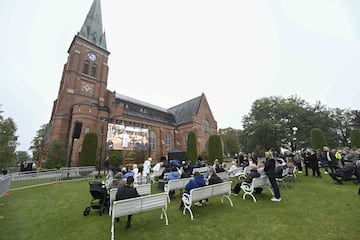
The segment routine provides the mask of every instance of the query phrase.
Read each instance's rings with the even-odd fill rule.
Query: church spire
[[[88,13],[84,23],[78,35],[79,36],[84,39],[88,41],[93,43],[99,47],[104,49],[107,50],[105,34],[102,29],[102,20],[101,11],[100,0],[94,0],[92,5]]]

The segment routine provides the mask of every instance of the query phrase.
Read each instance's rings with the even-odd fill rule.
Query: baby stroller
[[[89,182],[90,188],[90,193],[92,197],[92,199],[90,203],[90,206],[87,206],[84,210],[83,215],[85,216],[89,215],[90,211],[91,208],[100,210],[100,216],[102,215],[109,206],[109,196],[107,192],[106,185],[101,182]]]

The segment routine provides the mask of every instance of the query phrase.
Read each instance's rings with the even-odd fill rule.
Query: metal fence
[[[1,197],[6,193],[9,191],[10,187],[11,177],[9,176],[0,176],[0,197]]]
[[[9,174],[7,177],[9,183],[1,181],[0,184],[0,197],[1,195],[1,190],[4,189],[5,193],[8,191],[12,191],[17,190],[39,186],[51,184],[55,183],[72,181],[88,179],[92,179],[96,174],[96,170],[94,166],[88,166],[84,167],[77,167],[65,168],[50,170],[42,171],[20,172]],[[7,184],[11,186],[7,186]]]

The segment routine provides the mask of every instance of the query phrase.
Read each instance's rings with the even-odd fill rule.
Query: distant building
[[[74,37],[68,50],[68,59],[64,66],[57,99],[53,102],[53,108],[44,141],[45,147],[49,147],[53,142],[61,140],[66,144],[69,157],[71,154],[71,166],[77,166],[84,136],[88,132],[94,132],[98,134],[98,140],[101,147],[101,158],[104,162],[107,149],[130,151],[143,150],[147,151],[152,158],[159,160],[161,156],[166,156],[169,150],[176,148],[186,151],[187,134],[190,130],[195,132],[198,140],[198,151],[200,155],[206,148],[209,135],[217,134],[217,123],[211,111],[210,107],[204,94],[175,106],[167,109],[129,97],[107,89],[108,71],[109,71],[108,58],[110,53],[107,49],[105,34],[102,28],[102,21],[100,0],[94,0],[89,12],[81,29]]]

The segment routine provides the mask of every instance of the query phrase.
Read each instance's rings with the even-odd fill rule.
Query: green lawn
[[[134,215],[131,229],[125,229],[126,218],[122,218],[115,226],[115,239],[261,239],[327,239],[358,239],[360,235],[360,198],[357,194],[358,185],[348,181],[342,185],[334,185],[328,175],[320,179],[302,175],[290,190],[281,189],[283,202],[271,202],[269,192],[265,189],[262,195],[257,195],[258,202],[254,203],[250,197],[243,201],[242,196],[231,196],[235,207],[231,208],[227,200],[222,204],[219,197],[210,199],[210,204],[202,207],[193,206],[194,220],[190,220],[189,214],[184,216],[178,209],[180,198],[177,191],[176,197],[168,206],[169,225],[165,226],[165,221],[160,219],[161,209]],[[89,205],[91,198],[88,181],[75,182],[56,184],[11,192],[11,194],[0,198],[0,239],[8,240],[31,239],[37,240],[42,239],[84,239],[109,240],[111,235],[111,217],[107,215],[100,216],[98,210],[91,209],[90,214],[84,218],[83,213],[84,208]],[[153,186],[153,194],[158,191]]]

